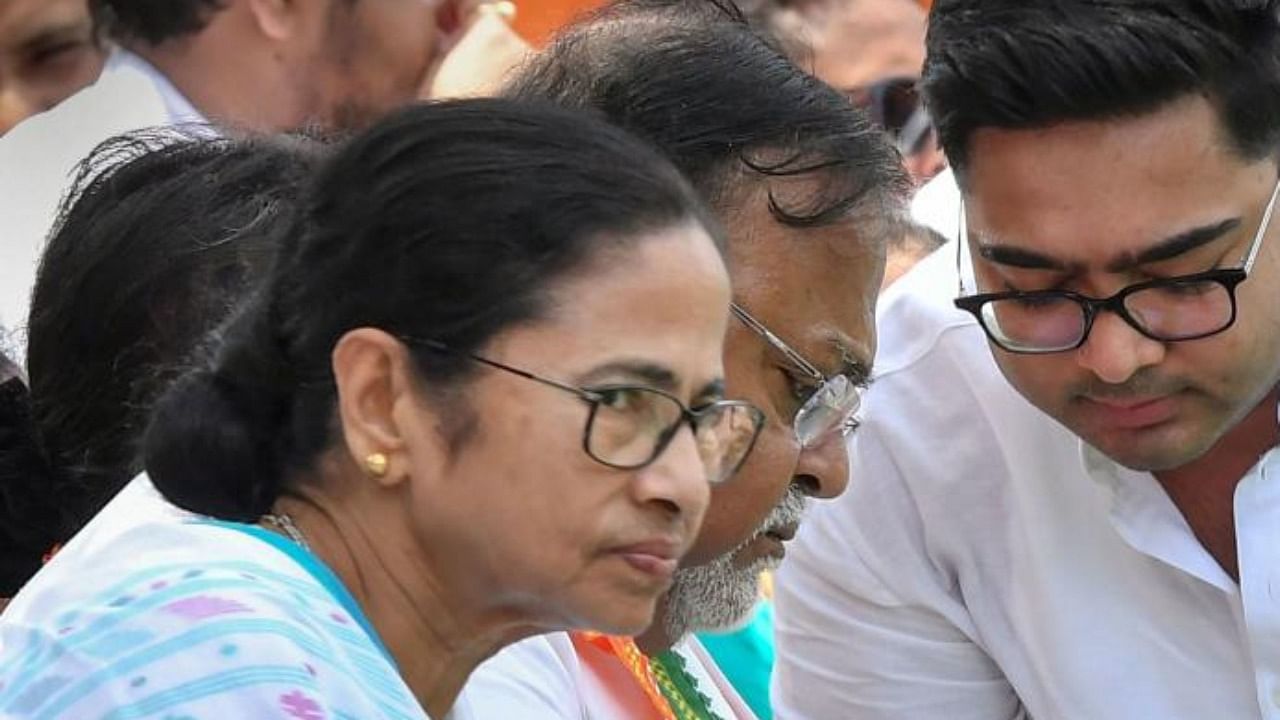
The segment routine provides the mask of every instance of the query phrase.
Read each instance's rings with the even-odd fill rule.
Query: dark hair
[[[951,164],[963,175],[971,136],[979,128],[1041,128],[1068,121],[1103,120],[1146,114],[1183,97],[1203,95],[1217,107],[1227,139],[1238,153],[1250,160],[1274,153],[1280,134],[1280,22],[1274,0],[936,0],[930,16],[923,87],[944,148]]]
[[[122,42],[140,41],[151,46],[186,35],[193,34],[203,29],[211,16],[225,7],[226,0],[89,0],[89,7],[94,22],[99,31],[114,40]]]
[[[224,328],[207,363],[178,382],[157,406],[145,439],[146,468],[158,488],[178,507],[226,519],[253,520],[264,514],[287,485],[299,481],[334,440],[335,387],[330,366],[331,351],[343,334],[360,327],[379,328],[396,337],[430,338],[463,353],[476,351],[503,330],[546,314],[556,281],[583,269],[609,248],[629,247],[643,240],[645,231],[695,221],[713,233],[715,225],[677,171],[646,146],[621,131],[586,116],[556,108],[498,100],[471,100],[414,106],[393,114],[352,140],[325,165],[263,291]],[[462,359],[413,345],[416,369],[434,395],[440,387],[455,404],[473,366]]]
[[[141,468],[137,450],[150,405],[202,335],[228,315],[236,299],[265,273],[284,226],[298,203],[299,189],[313,165],[314,150],[301,140],[249,141],[198,139],[173,130],[138,133],[105,142],[84,163],[41,262],[30,310],[28,358],[30,393],[13,380],[0,398],[0,548],[0,596],[17,589],[38,566],[41,555],[56,543],[64,542]]]
[[[745,177],[764,181],[784,177],[807,177],[819,181],[802,197],[781,198],[768,184],[771,213],[782,224],[804,227],[833,223],[863,209],[896,216],[910,186],[896,151],[845,96],[798,68],[766,37],[752,29],[733,4],[695,0],[634,0],[611,6],[563,32],[513,80],[505,93],[517,98],[545,98],[570,107],[593,109],[660,148],[712,203],[721,206],[739,197]]]

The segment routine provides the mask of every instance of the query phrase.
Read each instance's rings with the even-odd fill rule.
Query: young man
[[[356,128],[442,84],[456,94],[464,84],[455,75],[476,69],[476,41],[492,54],[505,40],[520,44],[496,13],[479,11],[485,4],[471,0],[291,0],[283,3],[254,0],[167,0],[158,3],[133,0],[92,0],[90,7],[101,32],[115,47],[99,80],[56,109],[20,126],[0,140],[0,324],[13,330],[26,325],[26,309],[37,259],[76,164],[100,142],[119,133],[151,126],[207,122],[236,130],[271,131],[310,128],[338,131]],[[446,52],[471,58],[464,68],[446,61]]]
[[[807,75],[741,22],[707,4],[646,0],[618,6],[560,36],[515,82],[511,95],[595,110],[646,139],[672,158],[716,209],[727,230],[736,307],[725,348],[726,392],[762,407],[769,419],[749,459],[733,479],[716,488],[700,536],[648,632],[633,640],[582,634],[539,637],[503,652],[477,672],[459,704],[475,717],[564,718],[646,718],[699,702],[724,719],[754,717],[691,632],[734,625],[750,615],[759,596],[759,573],[781,561],[809,497],[837,497],[847,485],[847,456],[840,436],[875,354],[874,308],[884,265],[884,242],[900,225],[908,182],[888,142],[837,92]]]
[[[104,53],[95,38],[86,0],[8,0],[0,5],[0,136],[28,117],[49,109],[94,80],[102,68]]]
[[[1280,461],[1276,387],[1280,379],[1280,221],[1274,221],[1280,141],[1280,28],[1276,3],[1232,0],[937,0],[931,20],[924,87],[963,194],[962,242],[927,260],[889,291],[882,309],[880,374],[865,406],[867,421],[851,446],[856,490],[816,513],[778,579],[779,665],[775,674],[775,705],[783,718],[1162,718],[1280,718]]]

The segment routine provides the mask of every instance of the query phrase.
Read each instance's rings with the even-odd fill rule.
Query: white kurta
[[[651,702],[629,670],[613,655],[588,643],[576,642],[566,633],[554,633],[528,639],[508,647],[480,666],[469,680],[448,720],[483,720],[513,718],[524,720],[645,720],[658,717]],[[755,716],[715,665],[712,658],[695,638],[690,637],[673,648],[685,661],[688,672],[697,680],[699,688],[711,702],[711,709],[725,720],[755,720]]]
[[[149,127],[204,122],[199,114],[165,77],[138,56],[122,50],[113,51],[98,81],[49,111],[33,116],[0,138],[0,326],[16,333],[12,342],[25,348],[25,326],[37,265],[63,196],[68,190],[78,164],[102,141],[124,132]]]
[[[1273,451],[1240,482],[1235,497],[1241,582],[1234,583],[1204,549],[1152,474],[1126,470],[1094,451],[1019,395],[1001,376],[980,327],[951,305],[957,289],[954,240],[893,286],[881,301],[878,376],[863,404],[863,425],[851,443],[853,484],[841,499],[816,505],[777,576],[777,662],[773,684],[774,710],[779,719],[935,720],[1076,719],[1227,720],[1280,719],[1280,451]]]

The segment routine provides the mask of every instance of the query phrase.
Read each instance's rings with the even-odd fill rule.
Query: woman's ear
[[[355,464],[380,483],[392,485],[410,476],[409,438],[432,442],[435,435],[409,423],[419,415],[423,404],[417,394],[412,358],[404,344],[384,331],[372,328],[360,328],[346,333],[335,346],[331,359],[338,396],[337,403],[344,442]]]

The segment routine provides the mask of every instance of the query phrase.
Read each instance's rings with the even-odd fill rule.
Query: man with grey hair
[[[751,400],[769,417],[751,456],[733,479],[716,488],[700,535],[648,630],[634,639],[576,633],[542,636],[509,648],[478,670],[459,702],[458,716],[540,718],[651,717],[679,707],[725,718],[755,717],[691,632],[730,627],[749,617],[759,596],[759,574],[780,563],[809,497],[834,498],[846,489],[848,458],[840,435],[848,430],[875,353],[874,308],[883,270],[886,238],[898,231],[909,183],[893,149],[844,96],[804,72],[743,21],[733,8],[669,0],[636,0],[613,7],[563,34],[517,77],[507,94],[601,112],[669,156],[709,201],[728,230],[728,258],[735,300],[724,356],[727,395]]]

